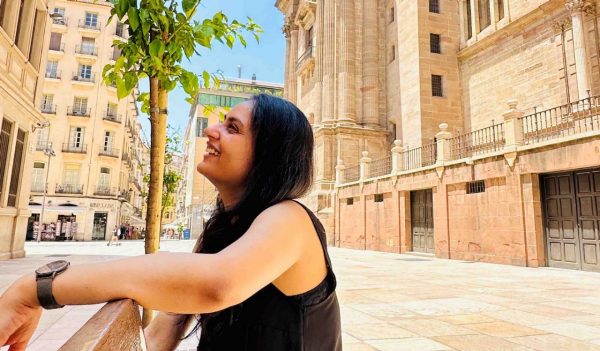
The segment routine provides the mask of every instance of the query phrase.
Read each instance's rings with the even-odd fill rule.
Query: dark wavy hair
[[[253,157],[250,170],[246,181],[246,190],[239,202],[232,207],[226,209],[220,197],[217,198],[216,209],[205,225],[203,232],[196,246],[195,253],[218,253],[241,237],[248,229],[256,217],[267,208],[281,201],[298,198],[304,195],[312,185],[313,165],[313,151],[314,141],[311,127],[305,115],[293,104],[283,99],[267,94],[259,94],[250,99],[253,103],[251,122],[251,128],[253,136]],[[237,305],[218,312],[200,315],[199,322],[194,329],[193,334],[200,326],[205,333],[218,332],[221,328],[234,321]]]

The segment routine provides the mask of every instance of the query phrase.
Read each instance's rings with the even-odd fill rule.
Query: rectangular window
[[[374,202],[382,202],[384,201],[384,197],[383,194],[375,194],[374,197]]]
[[[46,71],[46,77],[51,78],[59,78],[58,75],[58,61],[49,61],[47,62]]]
[[[11,207],[15,207],[17,203],[17,198],[21,175],[22,164],[23,158],[24,145],[26,134],[24,130],[19,129],[17,133],[17,138],[14,155],[12,168],[12,172],[9,191],[8,201],[7,205]]]
[[[436,34],[430,33],[430,49],[431,53],[434,53],[441,54],[441,46],[440,41],[441,43],[440,34]]]
[[[390,52],[389,57],[390,55],[389,61],[390,63],[394,61],[395,60],[395,56],[396,50],[395,45],[392,45],[390,49]]]
[[[496,11],[498,17],[498,21],[502,20],[504,17],[504,1],[502,0],[496,0],[496,6],[497,4]]]
[[[470,1],[466,1],[466,15],[467,39],[471,39],[473,35],[473,21],[471,5]]]
[[[353,205],[354,202],[354,198],[347,198],[346,200],[346,204],[349,205]]]
[[[77,186],[79,185],[80,175],[80,165],[78,164],[65,164],[64,173],[64,180],[63,185]]]
[[[40,146],[44,148],[44,149],[48,146],[49,136],[49,127],[44,127],[46,128],[41,128],[39,129],[38,142],[38,146]]]
[[[395,20],[395,8],[392,6],[390,9],[390,21],[388,22],[393,23]]]
[[[21,40],[22,34],[21,36],[22,28],[21,28],[25,15],[26,15],[24,9],[25,1],[21,0],[20,3],[17,15],[18,21],[17,23],[15,43],[20,49]]]
[[[52,94],[44,94],[42,98],[42,110],[45,111],[51,110],[53,107],[53,101],[54,95]]]
[[[58,51],[63,51],[62,46],[62,34],[60,33],[56,33],[52,32],[51,35],[50,39],[49,50]]]
[[[472,194],[485,192],[485,182],[482,180],[478,181],[476,181],[467,183],[467,194]]]
[[[80,149],[83,147],[84,135],[84,128],[80,127],[71,127],[70,138],[70,148],[73,149]]]
[[[83,80],[91,80],[92,76],[92,66],[90,65],[80,65],[79,68],[79,78],[81,78]]]
[[[95,44],[95,40],[96,39],[92,38],[83,37],[81,43],[81,52],[82,54],[91,55],[95,55],[96,49]]]
[[[8,161],[10,140],[12,132],[13,124],[7,120],[5,118],[2,122],[0,133],[0,197],[3,190],[2,186],[3,186],[6,173],[6,170],[8,166]]]
[[[113,136],[111,132],[109,131],[105,131],[104,139],[103,150],[106,152],[111,151],[113,142]]]
[[[110,187],[110,169],[105,167],[101,167],[100,172],[100,174],[98,186],[107,189]]]
[[[116,117],[118,108],[118,105],[116,104],[109,103],[107,106],[107,117]]]
[[[73,112],[76,114],[85,115],[87,111],[87,109],[88,99],[84,97],[75,97],[74,99]]]
[[[54,13],[53,19],[53,23],[55,24],[62,25],[66,25],[65,10],[65,8],[63,8],[55,7],[53,10],[53,15]]]
[[[433,75],[431,76],[432,86],[432,96],[441,97],[443,97],[442,75]]]
[[[98,15],[99,14],[86,12],[85,19],[85,26],[88,27],[93,28],[97,28],[98,24]]]
[[[45,187],[44,172],[45,168],[45,164],[41,162],[35,162],[34,164],[32,176],[32,189],[30,190],[37,192],[43,192]]]
[[[204,135],[204,131],[208,126],[208,118],[203,117],[199,117],[197,120],[197,133],[196,137],[203,137]]]
[[[439,0],[429,0],[429,12],[434,13],[440,13],[440,7]]]
[[[7,4],[8,0],[0,0],[0,26],[3,27],[4,27],[4,17],[6,6],[6,2]]]
[[[479,32],[483,31],[486,28],[491,24],[491,20],[490,5],[489,0],[477,0],[478,2],[478,7],[479,25],[480,27]]]

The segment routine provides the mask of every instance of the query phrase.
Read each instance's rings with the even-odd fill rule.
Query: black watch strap
[[[56,309],[64,307],[64,305],[59,305],[55,300],[52,291],[52,286],[54,278],[52,275],[47,277],[41,277],[37,279],[37,294],[40,305],[45,309]]]

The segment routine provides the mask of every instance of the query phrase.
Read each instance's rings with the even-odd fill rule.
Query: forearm
[[[148,351],[170,351],[175,350],[180,343],[194,319],[192,315],[185,315],[165,313],[163,312],[158,315],[149,325],[144,331],[148,349]]]
[[[216,277],[214,255],[175,253],[161,253],[86,265],[73,265],[63,273],[56,277],[53,283],[53,294],[57,303],[65,305],[77,305],[101,303],[114,300],[129,298],[150,309],[186,314],[195,314],[214,311],[224,308]],[[24,277],[22,283],[30,293],[36,296],[34,274]],[[32,298],[31,303],[38,303],[36,298]]]

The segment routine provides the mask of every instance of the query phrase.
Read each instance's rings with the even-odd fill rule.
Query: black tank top
[[[271,283],[240,304],[234,306],[229,323],[207,324],[201,334],[198,351],[337,351],[341,351],[341,324],[339,306],[335,291],[336,281],[327,250],[325,230],[316,216],[307,208],[299,203],[308,213],[319,237],[323,250],[327,267],[327,276],[318,286],[302,294],[287,297]]]

